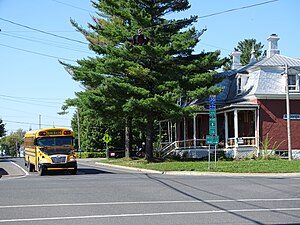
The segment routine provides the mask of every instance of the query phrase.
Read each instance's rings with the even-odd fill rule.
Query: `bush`
[[[106,156],[106,152],[104,151],[105,152],[101,151],[103,152],[83,152],[79,153],[81,152],[76,152],[77,158],[105,158]]]

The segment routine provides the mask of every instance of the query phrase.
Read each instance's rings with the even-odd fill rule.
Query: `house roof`
[[[221,93],[217,95],[217,104],[225,106],[234,103],[242,102],[246,102],[250,99],[256,99],[259,97],[265,96],[269,98],[285,98],[285,83],[286,81],[283,73],[285,69],[285,65],[289,66],[289,71],[298,71],[300,74],[300,59],[292,58],[278,54],[274,54],[257,62],[251,63],[242,67],[217,74],[219,76],[223,76],[226,78],[216,86],[225,88]],[[240,94],[237,94],[237,85],[236,76],[238,75],[244,76],[245,82],[243,90]],[[195,100],[190,104],[203,104],[204,102],[208,102],[208,99],[199,99]],[[295,98],[300,98],[299,92],[293,93]]]
[[[289,57],[278,54],[274,54],[274,55],[268,58],[265,58],[258,62],[253,65],[254,66],[283,66],[287,65],[289,67],[299,67],[300,69],[300,59],[291,58]]]

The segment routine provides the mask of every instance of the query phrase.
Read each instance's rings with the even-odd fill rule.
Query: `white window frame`
[[[294,92],[299,91],[299,74],[288,74],[288,87],[290,92]],[[290,78],[291,76],[295,77],[295,80],[296,82],[292,84],[290,84]]]
[[[236,78],[237,91],[237,95],[241,95],[242,93],[242,79],[241,75],[238,75]]]

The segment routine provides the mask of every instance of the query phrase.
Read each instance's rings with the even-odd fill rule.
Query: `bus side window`
[[[37,145],[37,140],[38,139],[34,138],[34,145]]]

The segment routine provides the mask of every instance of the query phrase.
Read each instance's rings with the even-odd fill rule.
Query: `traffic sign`
[[[209,110],[209,117],[211,118],[216,117],[216,110],[211,110],[213,109]]]
[[[209,127],[209,135],[216,135],[217,134],[216,127]]]
[[[103,138],[102,139],[106,144],[110,142],[112,139],[108,134],[105,134]]]
[[[215,104],[216,102],[216,96],[214,95],[210,95],[209,98],[210,104]]]
[[[206,135],[206,144],[211,145],[217,145],[219,142],[219,136],[213,135]]]
[[[216,113],[216,96],[214,95],[210,95],[209,98],[209,104],[210,102],[209,107],[209,135],[215,135],[217,134],[217,130],[216,126],[217,128]]]

